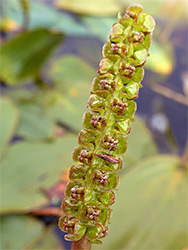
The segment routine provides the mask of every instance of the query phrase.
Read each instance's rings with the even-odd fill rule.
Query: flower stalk
[[[98,244],[102,243],[100,239],[106,236],[108,232],[108,226],[112,211],[110,207],[115,201],[115,191],[119,183],[119,176],[116,172],[123,166],[121,155],[125,153],[127,146],[127,135],[131,132],[130,123],[134,121],[134,116],[136,109],[136,104],[134,100],[138,97],[139,91],[144,74],[143,67],[149,54],[148,52],[152,39],[152,34],[155,24],[152,16],[143,12],[143,8],[139,5],[132,5],[126,11],[125,15],[118,14],[118,23],[114,24],[110,32],[109,41],[103,47],[103,56],[101,60],[97,71],[98,75],[92,82],[92,90],[88,102],[88,108],[92,111],[84,113],[83,120],[83,125],[84,129],[80,131],[78,138],[78,145],[73,152],[73,159],[76,163],[71,168],[69,174],[70,181],[67,185],[65,191],[65,198],[62,203],[62,207],[64,214],[59,220],[59,226],[62,231],[67,232],[64,239],[73,241],[72,249],[89,249],[89,247],[85,247],[83,242],[87,242],[88,246],[92,243]]]

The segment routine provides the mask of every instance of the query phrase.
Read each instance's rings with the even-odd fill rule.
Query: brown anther
[[[90,163],[90,162],[92,158],[92,151],[87,150],[83,149],[82,151],[81,149],[79,156],[78,155],[78,160],[83,163],[86,164]]]
[[[111,47],[111,52],[117,52],[119,49],[118,45],[116,44],[112,44]]]
[[[73,186],[73,188],[71,188],[71,192],[74,193],[76,192],[76,190]]]
[[[91,119],[90,124],[94,126],[95,128],[99,128],[97,127],[101,128],[100,127],[105,125],[105,121],[104,119],[103,121],[101,116],[97,117],[99,116],[93,116]]]
[[[136,14],[135,16],[135,13],[128,10],[127,9],[126,14],[132,18],[135,18]]]
[[[107,229],[103,232],[103,236],[106,237],[108,234],[108,229]]]
[[[100,83],[103,84],[107,84],[109,82],[106,80],[100,80]]]
[[[91,118],[90,124],[94,126],[95,128],[97,126],[98,122],[98,117],[94,116]]]
[[[80,154],[82,157],[86,157],[86,153],[82,152],[80,152]]]
[[[119,100],[115,98],[112,103],[111,105],[112,111],[116,112],[118,114],[122,114],[122,112],[126,111],[126,107],[128,106],[127,103],[123,103],[122,101],[124,100]]]
[[[143,33],[135,32],[135,36],[134,36],[136,41],[138,41],[143,42],[144,38],[144,34]]]
[[[123,63],[120,68],[119,71],[122,72],[127,75],[134,75],[135,73],[135,67],[127,64],[125,63]]]
[[[105,148],[111,150],[115,150],[117,147],[118,140],[116,138],[106,135],[105,135],[103,139],[102,144],[103,148]]]
[[[101,86],[103,89],[109,89],[110,87],[110,86],[107,80],[100,80]]]
[[[87,206],[85,211],[85,215],[91,220],[96,220],[100,214],[100,208],[96,206]]]
[[[126,48],[122,48],[122,51],[125,56],[127,55],[127,51]]]
[[[116,200],[116,196],[114,195],[112,202],[112,204],[114,204]]]
[[[97,182],[97,183],[101,183],[103,185],[107,185],[108,183],[108,181],[107,181],[109,177],[105,171],[97,171],[99,170],[95,171],[93,176],[93,180]]]
[[[81,162],[85,161],[84,160],[84,157],[80,156],[78,156],[78,160]]]
[[[135,72],[135,67],[134,66],[128,65],[127,68],[129,71],[130,75],[133,75]]]
[[[72,194],[71,195],[72,198],[76,198],[77,196],[78,195],[74,193]]]

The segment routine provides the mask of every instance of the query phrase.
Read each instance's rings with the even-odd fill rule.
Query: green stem
[[[71,246],[71,250],[91,250],[91,244],[88,239],[87,236],[87,234],[85,234],[81,239],[77,241],[73,241]]]
[[[23,16],[23,20],[22,29],[23,31],[27,31],[29,27],[29,0],[20,0],[20,3],[22,8]]]

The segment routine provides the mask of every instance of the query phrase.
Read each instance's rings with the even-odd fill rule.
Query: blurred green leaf
[[[36,245],[30,249],[37,250],[62,250],[64,249],[63,246],[58,238],[53,232],[53,230],[49,230],[51,231],[45,233],[41,240],[36,243],[38,244],[34,244]]]
[[[13,84],[20,83],[20,81],[28,79],[35,76],[39,73],[42,66],[45,62],[48,57],[57,44],[62,40],[63,36],[62,34],[57,34],[53,33],[46,29],[41,28],[27,32],[25,32],[4,43],[0,50],[1,56],[1,61],[0,78],[8,84]]]
[[[25,137],[38,138],[48,138],[53,137],[53,136],[55,129],[55,124],[52,120],[47,113],[47,110],[45,110],[34,104],[20,104],[19,107],[21,115],[20,124],[18,131],[18,134]]]
[[[56,83],[60,84],[61,89],[62,89],[67,92],[69,92],[66,87],[69,87],[76,86],[81,83],[84,83],[89,85],[90,86],[92,78],[97,70],[94,69],[87,63],[78,57],[70,55],[66,55],[68,56],[63,56],[53,62],[50,73],[50,75]]]
[[[101,54],[102,48],[101,41],[98,39],[96,39],[94,38],[91,43],[91,39],[83,39],[75,40],[75,44],[77,44],[73,47],[75,48],[75,53],[79,55],[80,57],[84,59],[96,68],[100,61],[102,53]]]
[[[22,101],[34,100],[34,97],[37,95],[32,91],[31,90],[31,89],[24,88],[23,86],[19,86],[16,88],[5,88],[3,92],[4,95],[8,97],[11,97],[16,103]]]
[[[171,155],[167,155],[163,156],[159,156],[143,161],[134,169],[122,178],[118,189],[117,200],[113,208],[113,214],[108,237],[103,242],[103,249],[121,249],[138,250],[142,249],[146,250],[157,249],[164,249],[168,250],[175,249],[183,249],[187,244],[187,211],[188,207],[187,198],[187,184],[186,171],[182,169],[180,159]],[[97,247],[94,249],[101,249],[101,247]]]
[[[153,41],[149,50],[149,52],[151,56],[147,58],[146,65],[145,65],[147,69],[149,69],[157,73],[162,74],[168,75],[169,74],[172,72],[174,65],[174,61],[173,50],[169,42],[167,45],[162,45],[154,41]]]
[[[19,119],[19,113],[17,108],[15,104],[9,99],[5,97],[0,97],[0,110],[1,114],[0,119],[0,151],[2,152],[3,149],[7,144],[15,132],[16,131]]]
[[[154,0],[150,1],[146,0],[121,0],[122,7],[123,6],[133,4],[139,4],[143,6],[145,12],[150,14],[153,15],[159,19],[168,20],[168,22],[169,22],[180,19],[178,20],[181,22],[187,20],[187,1],[182,0],[177,2],[176,1],[164,0]]]
[[[86,28],[82,23],[77,21],[73,16],[65,12],[60,12],[53,6],[48,4],[44,1],[40,3],[41,2],[38,2],[30,1],[30,13],[29,28],[35,28],[39,27],[52,28],[66,33],[66,35],[76,36],[79,35],[87,35],[88,33],[87,29]],[[5,29],[6,27],[10,29],[16,28],[15,24],[21,26],[23,21],[22,20],[22,15],[21,6],[18,1],[11,2],[13,1],[9,0],[6,0],[6,4],[4,1],[4,14],[6,17],[6,22],[7,23],[3,22]]]
[[[81,22],[79,22],[69,14],[65,12],[58,12],[57,9],[52,7],[52,6],[45,4],[45,2],[40,3],[38,2],[32,2],[31,5],[31,14],[30,27],[32,28],[40,26],[46,27],[53,28],[59,31],[63,32],[67,35],[75,36],[82,35],[87,35],[87,30]]]
[[[135,4],[139,4],[143,6],[145,14],[146,13],[148,13],[152,15],[158,15],[156,14],[160,13],[161,6],[164,1],[165,0],[154,0],[150,1],[146,0],[121,0],[121,5],[125,8],[129,5]]]
[[[75,129],[80,129],[82,124],[82,118],[83,114],[86,110],[87,103],[89,96],[92,79],[96,73],[94,69],[89,65],[85,62],[79,58],[74,56],[64,56],[54,62],[49,73],[51,77],[56,84],[57,88],[61,89],[62,93],[62,98],[59,98],[59,102],[54,105],[51,109],[51,114],[55,116],[57,120],[61,120],[67,124],[71,125]]]
[[[1,231],[1,249],[11,250],[15,249],[23,249],[25,245],[33,240],[41,233],[43,226],[39,221],[31,217],[27,216],[18,216],[11,215],[7,216],[2,216],[0,217]]]
[[[81,19],[88,28],[89,31],[91,35],[96,36],[104,42],[106,42],[108,39],[112,26],[116,21],[117,23],[117,17],[102,17],[86,16],[82,16]]]
[[[132,166],[137,162],[138,162],[142,159],[147,156],[156,154],[157,152],[157,148],[155,143],[149,130],[139,117],[136,117],[136,121],[131,124],[131,132],[128,136],[128,145],[127,150],[124,156],[123,155],[124,164],[125,168]]]
[[[73,12],[81,14],[93,15],[100,16],[117,14],[121,9],[120,7],[121,5],[117,2],[113,0],[102,0],[104,1],[98,0],[93,1],[83,0],[56,0],[55,3],[55,5],[59,8]]]
[[[0,209],[1,213],[19,211],[19,212],[34,208],[45,204],[47,201],[41,190],[43,188],[49,188],[57,182],[62,172],[69,167],[72,161],[71,158],[72,151],[77,142],[77,138],[74,136],[67,136],[50,143],[33,143],[23,142],[17,143],[11,147],[8,150],[1,161],[1,176],[3,176],[1,183],[1,198]]]

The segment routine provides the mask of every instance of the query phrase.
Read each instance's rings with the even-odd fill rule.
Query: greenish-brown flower
[[[110,206],[115,202],[115,191],[119,183],[119,177],[116,172],[122,167],[122,160],[120,155],[126,152],[127,142],[126,136],[130,133],[130,123],[134,120],[134,116],[136,109],[136,104],[134,101],[138,96],[144,74],[144,66],[152,39],[152,34],[155,24],[151,15],[144,13],[142,7],[138,5],[134,5],[129,7],[124,15],[118,14],[118,23],[114,24],[110,32],[109,41],[103,47],[103,56],[99,64],[98,72],[98,76],[94,78],[92,85],[92,91],[88,101],[88,106],[91,112],[86,112],[83,117],[83,125],[84,129],[79,133],[78,140],[79,145],[73,150],[73,158],[76,164],[71,167],[69,174],[70,182],[66,185],[65,196],[62,205],[64,216],[60,218],[59,225],[62,231],[69,233],[65,238],[72,241],[79,241],[87,231],[87,238],[93,243],[101,243],[100,239],[106,236],[108,232],[108,226],[111,215],[111,210]]]

